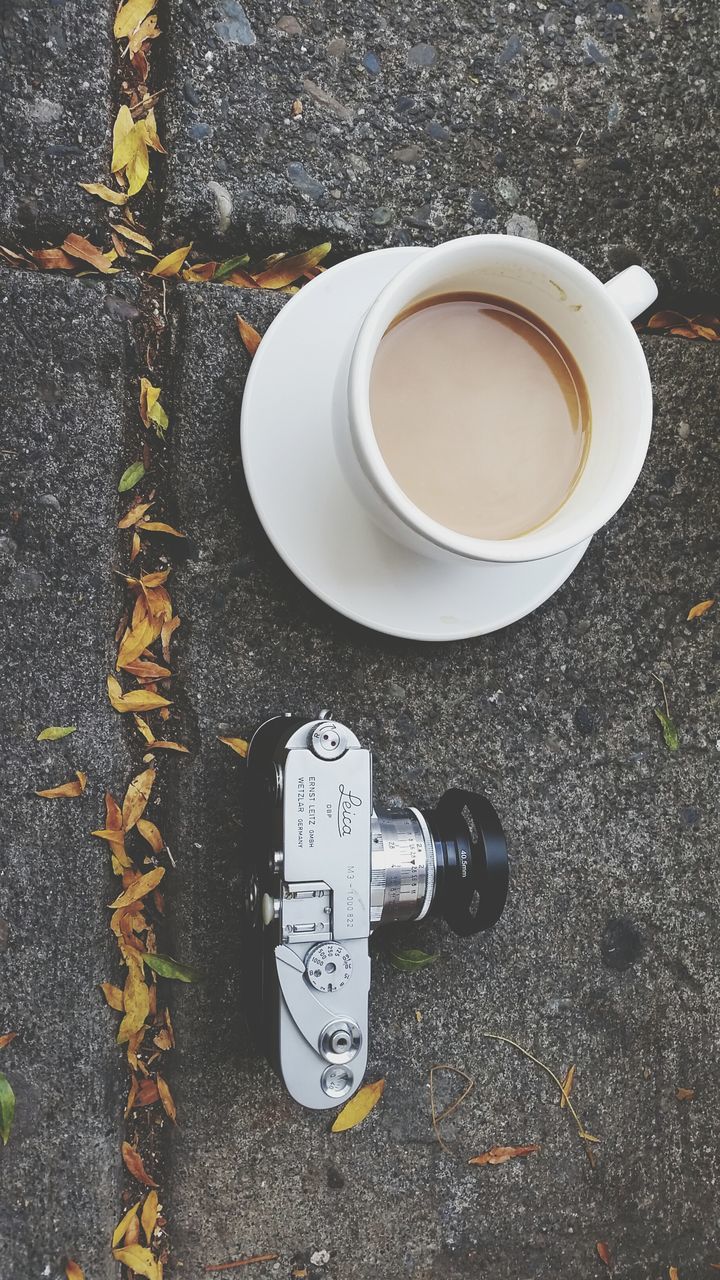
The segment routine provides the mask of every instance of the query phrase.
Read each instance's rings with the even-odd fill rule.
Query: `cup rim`
[[[542,242],[493,233],[461,237],[427,249],[421,256],[407,264],[381,291],[363,320],[352,354],[348,379],[348,400],[351,433],[361,466],[374,488],[401,521],[434,545],[471,559],[513,563],[544,558],[564,552],[590,538],[611,519],[628,498],[641,472],[650,440],[652,419],[652,392],[649,372],[641,344],[631,322],[595,275],[570,255]],[[584,518],[577,518],[569,531],[552,530],[553,515],[541,527],[511,539],[479,539],[448,528],[424,512],[403,491],[386,464],[376,439],[370,412],[369,393],[372,365],[378,346],[392,318],[406,305],[407,287],[430,255],[450,261],[472,249],[487,256],[500,246],[506,251],[511,244],[513,253],[536,266],[546,264],[549,270],[560,263],[575,274],[580,287],[590,294],[604,312],[608,323],[624,341],[625,358],[632,364],[638,392],[637,427],[628,448],[621,480],[595,503]]]

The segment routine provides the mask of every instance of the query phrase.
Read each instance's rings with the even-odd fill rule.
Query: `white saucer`
[[[295,295],[271,324],[252,363],[243,398],[241,428],[243,462],[250,494],[267,536],[290,569],[319,598],[354,621],[387,634],[422,641],[454,640],[493,632],[529,614],[556,591],[580,561],[588,541],[558,556],[527,563],[504,565],[464,561],[448,565],[411,552],[377,528],[353,494],[337,459],[332,433],[331,408],[335,378],[369,306],[385,284],[423,248],[400,248],[375,251],[347,260],[315,278]]]

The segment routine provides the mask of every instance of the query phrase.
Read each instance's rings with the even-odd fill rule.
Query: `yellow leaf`
[[[95,195],[104,201],[113,205],[121,206],[126,203],[128,198],[127,194],[113,190],[105,185],[100,183],[81,183],[77,184],[91,195]]]
[[[159,749],[167,749],[176,751],[180,753],[185,753],[189,754],[189,749],[185,746],[176,742],[168,740],[154,740],[149,743],[150,748],[154,750]]]
[[[76,1262],[68,1258],[65,1269],[66,1280],[84,1280],[84,1272]]]
[[[135,1218],[140,1202],[138,1202],[130,1208],[118,1224],[115,1229],[112,1236],[112,1247],[114,1248],[120,1244],[124,1238],[131,1221]]]
[[[709,598],[697,604],[691,608],[687,616],[687,620],[693,620],[704,615],[715,604],[715,598]]]
[[[155,640],[155,630],[153,622],[146,609],[144,598],[141,595],[136,603],[131,626],[127,628],[121,642],[117,658],[116,666],[118,670],[124,669],[137,660],[142,653]]]
[[[159,884],[165,873],[165,868],[157,867],[142,875],[118,896],[109,906],[115,909],[126,907],[143,898]]]
[[[146,721],[138,715],[134,715],[135,722],[145,741],[149,743],[153,741],[154,735]]]
[[[144,979],[144,967],[141,958],[135,953],[129,951],[126,957],[128,972],[123,993],[125,1014],[120,1024],[117,1035],[117,1043],[124,1043],[143,1026],[149,1013],[149,989]]]
[[[148,1245],[151,1243],[152,1238],[157,1222],[159,1208],[157,1191],[151,1190],[148,1195],[142,1208],[141,1219],[143,1229]]]
[[[381,1079],[376,1082],[365,1084],[345,1105],[336,1117],[331,1127],[331,1131],[335,1133],[345,1131],[355,1127],[373,1110],[384,1092],[385,1080]]]
[[[162,1280],[161,1264],[155,1258],[148,1248],[135,1244],[125,1248],[113,1249],[113,1257],[127,1267],[137,1275],[144,1277],[148,1280]]]
[[[138,523],[137,528],[144,532],[150,531],[157,532],[162,532],[177,537],[183,538],[187,536],[182,532],[178,531],[168,524],[163,522],[147,521],[142,521]]]
[[[119,988],[109,983],[101,983],[100,986],[109,1007],[120,1012],[124,1012],[124,1004],[123,991]]]
[[[138,193],[144,185],[149,175],[149,154],[142,120],[135,125],[134,136],[134,144],[130,158],[125,169],[125,173],[128,180],[128,196],[132,196]]]
[[[123,826],[125,832],[129,832],[142,815],[147,805],[156,776],[156,771],[153,767],[149,767],[131,780],[122,806]]]
[[[128,38],[155,7],[157,0],[127,0],[123,7],[118,10],[114,23],[113,32],[116,39]]]
[[[330,243],[325,243],[303,253],[283,258],[255,276],[256,284],[260,287],[268,289],[278,289],[291,284],[309,269],[316,266],[329,252],[332,247]]]
[[[161,387],[154,387],[147,378],[141,376],[140,383],[140,414],[145,426],[149,428],[149,412],[158,400],[160,395]]]
[[[160,141],[157,130],[156,120],[154,110],[150,109],[144,119],[146,140],[148,145],[160,153],[166,154],[166,150]]]
[[[248,753],[249,745],[247,741],[241,738],[219,737],[218,740],[227,745],[234,751],[242,757],[246,758]]]
[[[129,49],[131,54],[137,54],[141,49],[144,41],[157,38],[161,33],[158,28],[158,21],[157,16],[153,15],[146,18],[133,32],[129,38]]]
[[[122,105],[119,110],[113,126],[113,150],[111,168],[113,172],[124,167],[125,160],[121,164],[118,160],[118,153],[122,154],[121,149],[125,139],[134,127],[134,121],[128,105]]]
[[[184,247],[175,250],[160,259],[149,273],[153,276],[158,276],[168,278],[178,274],[186,258],[192,247],[192,243]]]
[[[240,337],[251,359],[256,352],[260,344],[261,336],[256,329],[242,318],[239,313],[236,313],[236,320]]]
[[[153,246],[149,239],[133,228],[121,223],[115,223],[113,228],[115,232],[129,240],[140,245],[148,250],[152,250]]]
[[[143,838],[148,842],[155,853],[160,853],[165,847],[165,843],[161,834],[158,828],[155,824],[148,820],[142,818],[137,821],[137,829]]]
[[[118,529],[126,529],[133,526],[143,517],[153,504],[152,500],[148,502],[137,501],[128,511],[117,524]]]
[[[173,1097],[167,1082],[158,1074],[156,1078],[157,1087],[164,1110],[173,1123],[176,1123],[176,1109]]]
[[[70,781],[55,787],[42,790],[37,790],[35,794],[41,797],[48,798],[72,798],[77,797],[83,793],[86,787],[87,781],[87,774],[81,771],[76,770],[76,781]]]
[[[574,1063],[568,1070],[562,1085],[562,1094],[560,1100],[560,1108],[564,1109],[566,1105],[573,1087],[576,1070]]]
[[[114,709],[120,713],[146,711],[171,705],[170,700],[147,690],[133,690],[128,693],[123,693],[121,686],[115,677],[108,675],[107,682],[109,699]]]

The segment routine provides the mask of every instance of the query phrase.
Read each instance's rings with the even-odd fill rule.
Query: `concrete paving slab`
[[[709,345],[656,338],[645,343],[657,397],[656,428],[647,465],[631,501],[593,544],[570,581],[538,613],[506,631],[471,642],[423,645],[382,638],[344,621],[314,599],[280,564],[257,524],[243,482],[238,446],[239,404],[248,361],[235,333],[234,311],[264,330],[281,300],[220,287],[184,285],[178,293],[175,486],[191,550],[173,597],[185,621],[178,634],[196,753],[175,796],[172,846],[178,861],[174,917],[179,955],[205,969],[208,980],[175,1000],[179,1048],[174,1082],[182,1119],[174,1144],[173,1214],[178,1275],[198,1275],[204,1265],[274,1249],[280,1260],[254,1269],[259,1278],[285,1276],[301,1260],[311,1276],[363,1280],[557,1277],[572,1280],[597,1268],[596,1240],[609,1242],[620,1280],[646,1280],[677,1264],[683,1277],[699,1280],[716,1253],[714,1189],[717,1180],[718,876],[714,823],[718,751],[717,617],[686,624],[689,606],[716,592],[720,529],[717,352]],[[376,791],[382,799],[428,803],[452,783],[484,787],[504,817],[512,853],[509,908],[494,933],[467,943],[437,924],[393,930],[394,941],[440,953],[436,966],[412,977],[388,963],[388,934],[375,943],[369,1078],[387,1077],[386,1098],[362,1128],[343,1136],[328,1133],[328,1118],[296,1108],[254,1050],[245,1027],[240,973],[243,764],[215,736],[230,732],[245,736],[269,713],[324,706],[351,724],[376,752]],[[482,1038],[483,1030],[513,1036],[560,1072],[577,1063],[576,1104],[590,1132],[602,1137],[594,1169],[544,1073],[509,1048]],[[445,1129],[455,1155],[438,1148],[429,1119],[428,1071],[434,1063],[451,1063],[473,1074],[476,1091]],[[497,1169],[468,1167],[466,1159],[492,1145],[535,1143],[542,1152]],[[663,677],[681,738],[678,752],[668,752],[652,709],[662,703],[653,672]],[[677,1087],[695,1088],[695,1101],[678,1102]]]
[[[88,1277],[115,1277],[108,1243],[119,1205],[123,1069],[97,982],[115,978],[117,962],[105,910],[111,885],[106,848],[88,834],[103,823],[105,787],[121,791],[128,764],[120,719],[108,705],[104,679],[113,666],[113,636],[120,610],[119,588],[111,570],[116,561],[116,487],[122,464],[127,365],[126,338],[133,301],[95,282],[5,272],[0,287],[3,425],[0,476],[0,595],[2,606],[3,693],[0,720],[3,749],[0,863],[0,1022],[19,1034],[0,1061],[17,1094],[16,1121],[9,1143],[0,1154],[0,1275],[5,1280],[61,1275],[64,1255],[76,1258]],[[78,768],[88,773],[87,791],[75,799],[40,799],[34,790],[70,780]],[[37,733],[48,725],[76,725],[78,731],[60,742],[36,742]]]
[[[279,0],[241,5],[232,0],[186,0],[175,7],[169,38],[170,81],[165,101],[170,155],[165,220],[167,233],[215,241],[229,249],[260,247],[271,251],[330,239],[341,254],[389,244],[432,243],[469,232],[502,231],[544,239],[568,251],[604,276],[640,260],[668,287],[719,290],[718,208],[708,150],[719,113],[715,68],[720,39],[720,13],[711,0],[689,6],[681,1],[565,0],[555,5],[526,0],[478,5],[469,0],[406,6],[344,0]]]
[[[105,181],[110,154],[113,47],[110,11],[106,6],[77,4],[63,0],[9,0],[0,14],[0,48],[3,57],[0,72],[0,229],[35,244],[43,237],[62,238],[67,231],[86,232],[106,225],[106,207],[76,186],[79,181]]]

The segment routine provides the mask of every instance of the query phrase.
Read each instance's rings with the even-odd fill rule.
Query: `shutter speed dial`
[[[306,974],[308,981],[314,989],[323,993],[335,991],[343,987],[351,977],[353,966],[350,954],[342,945],[332,942],[320,944],[311,949],[305,960]]]

